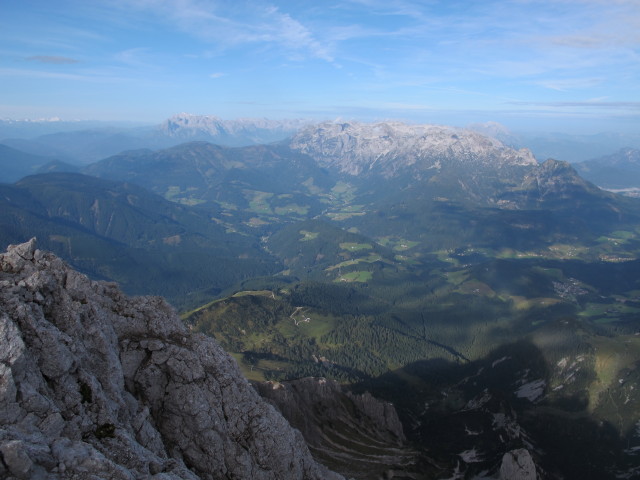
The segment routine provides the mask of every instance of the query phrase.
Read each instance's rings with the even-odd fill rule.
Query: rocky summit
[[[314,461],[299,431],[292,429],[284,418],[258,394],[241,375],[236,364],[212,338],[189,332],[166,302],[158,297],[127,298],[115,284],[91,281],[52,254],[36,249],[35,239],[0,254],[0,478],[17,479],[203,479],[342,479]]]

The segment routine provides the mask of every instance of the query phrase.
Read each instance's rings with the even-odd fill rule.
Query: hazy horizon
[[[337,2],[236,2],[213,0],[60,1],[56,3],[28,0],[18,3],[0,3],[0,39],[4,42],[0,62],[0,118],[50,118],[157,123],[179,112],[217,116],[224,119],[251,117],[329,120],[339,118],[364,121],[394,120],[462,126],[495,120],[514,131],[554,131],[570,133],[635,132],[640,121],[639,0],[604,2],[599,0],[451,2],[352,0]]]

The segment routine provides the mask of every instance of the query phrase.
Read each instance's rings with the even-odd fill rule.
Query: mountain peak
[[[196,136],[203,133],[210,135],[217,135],[221,133],[222,127],[222,121],[219,117],[213,116],[209,116],[195,115],[187,113],[181,113],[173,116],[163,122],[160,126],[160,130],[164,133],[171,136]]]
[[[393,176],[399,171],[409,167],[418,170],[440,169],[446,163],[456,163],[481,165],[491,163],[495,166],[530,166],[538,163],[528,149],[515,150],[506,146],[498,140],[470,130],[432,124],[412,125],[395,122],[365,123],[354,122],[346,123],[337,123],[327,122],[305,128],[293,137],[290,145],[293,149],[309,155],[325,166],[333,167],[347,174],[356,175],[379,171],[386,176]]]
[[[307,120],[297,119],[273,120],[262,118],[239,118],[231,120],[224,120],[219,117],[211,115],[198,115],[186,113],[180,113],[169,118],[159,125],[158,132],[163,135],[176,138],[189,140],[198,139],[235,146],[265,143],[280,141],[294,134],[301,128],[309,123]]]

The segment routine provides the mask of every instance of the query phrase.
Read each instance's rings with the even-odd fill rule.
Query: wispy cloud
[[[35,55],[37,56],[31,56],[26,58],[27,60],[49,64],[55,64],[59,65],[70,64],[74,64],[79,63],[79,60],[67,57],[61,56]]]
[[[72,73],[53,72],[49,71],[9,68],[0,68],[0,76],[11,77],[20,77],[36,79],[74,81],[100,83],[112,83],[130,81],[130,79],[121,76],[113,75],[107,72]]]
[[[549,89],[563,92],[578,89],[591,88],[601,84],[604,82],[604,78],[578,78],[574,79],[566,79],[546,80],[540,81],[535,83]]]
[[[640,102],[632,101],[611,102],[595,101],[567,101],[565,102],[507,102],[511,105],[540,107],[563,108],[571,107],[588,108],[613,109],[640,110]]]
[[[226,76],[226,74],[221,72],[217,72],[209,75],[209,78],[215,79],[220,78]]]
[[[150,56],[149,49],[140,47],[136,47],[121,51],[116,53],[114,57],[117,61],[135,69],[157,70],[158,67],[149,58]]]
[[[279,7],[258,2],[245,2],[235,5],[229,2],[213,0],[140,0],[133,2],[120,2],[121,8],[129,8],[133,5],[137,9],[162,17],[165,21],[172,22],[175,27],[185,33],[215,44],[219,48],[231,48],[248,44],[258,44],[280,49],[291,59],[316,58],[332,62],[333,57],[327,47],[319,41],[310,29],[290,14],[282,11]]]

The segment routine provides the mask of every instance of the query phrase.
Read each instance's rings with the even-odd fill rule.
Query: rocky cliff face
[[[285,382],[263,382],[255,385],[262,396],[272,402],[292,425],[301,431],[315,457],[327,465],[351,478],[364,479],[423,478],[414,476],[422,469],[418,464],[418,453],[407,446],[401,422],[393,405],[375,398],[368,393],[356,395],[344,390],[337,382],[321,378],[304,378]]]
[[[57,257],[36,249],[35,241],[11,247],[0,259],[0,477],[24,479],[102,478],[123,479],[151,478],[156,480],[241,478],[262,479],[341,479],[312,459],[302,437],[243,379],[234,361],[209,337],[191,334],[161,298],[128,298],[113,284],[93,282],[68,267]]]

